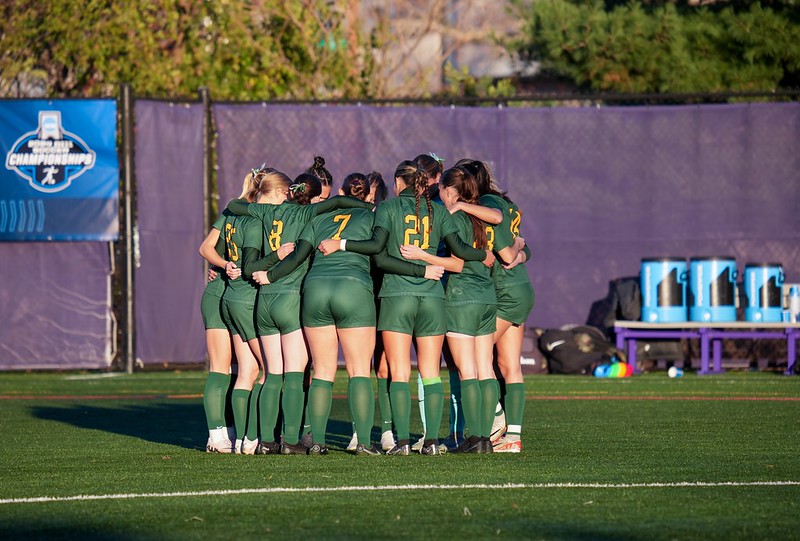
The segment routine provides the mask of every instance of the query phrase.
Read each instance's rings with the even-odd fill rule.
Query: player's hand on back
[[[426,252],[416,245],[406,244],[400,246],[400,252],[402,256],[406,259],[413,260],[418,260],[423,259],[424,255]]]
[[[444,266],[434,265],[430,265],[425,267],[425,278],[432,280],[440,280],[443,275],[445,271]]]
[[[491,268],[493,265],[496,259],[492,251],[487,249],[486,252],[487,255],[483,262],[484,265]]]
[[[282,260],[287,256],[293,252],[295,248],[295,242],[289,242],[280,246],[278,250],[277,249],[279,259]]]
[[[323,253],[323,255],[329,255],[339,250],[340,246],[340,241],[333,239],[326,239],[321,242],[318,247],[319,251]]]

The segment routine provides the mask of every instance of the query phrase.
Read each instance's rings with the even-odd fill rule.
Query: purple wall
[[[203,218],[203,107],[199,104],[188,105],[138,100],[135,107],[136,123],[135,169],[137,192],[137,220],[140,251],[134,279],[135,288],[136,356],[144,364],[202,362],[205,358],[205,340],[199,305],[204,285],[203,264],[198,249],[206,233]]]
[[[522,231],[535,256],[527,266],[538,296],[529,323],[549,327],[585,321],[592,303],[606,295],[609,279],[638,274],[642,257],[735,256],[741,274],[747,261],[782,262],[788,282],[800,282],[800,103],[698,106],[578,108],[443,108],[346,106],[214,105],[221,203],[238,195],[246,170],[264,161],[294,177],[312,163],[314,155],[323,155],[338,182],[351,171],[381,170],[389,183],[397,162],[431,150],[446,158],[446,167],[462,156],[488,160],[501,186],[525,210]],[[208,227],[203,221],[203,106],[138,100],[136,104],[135,164],[137,188],[138,266],[135,270],[136,353],[144,364],[202,362],[206,357],[199,303],[204,284],[203,265],[197,250]],[[0,369],[100,368],[109,366],[112,353],[108,243],[0,243]]]
[[[377,168],[389,182],[397,162],[431,150],[444,157],[446,167],[463,156],[489,161],[500,185],[525,210],[522,231],[535,256],[527,266],[536,291],[536,305],[528,322],[549,327],[585,322],[592,302],[606,296],[609,279],[638,275],[642,257],[735,255],[741,273],[746,261],[782,262],[789,282],[800,282],[800,107],[799,103],[658,107],[562,108],[402,108],[350,106],[215,105],[221,203],[237,196],[246,170],[264,161],[293,177],[311,164],[315,154],[324,156],[337,182],[354,169],[365,173]]]
[[[106,368],[112,361],[112,340],[110,268],[109,243],[103,242],[0,242],[0,273],[3,277],[0,293],[0,368],[4,370]]]

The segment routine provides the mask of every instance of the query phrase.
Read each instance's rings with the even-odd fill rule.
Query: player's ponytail
[[[365,201],[370,191],[370,183],[367,177],[360,173],[351,173],[344,179],[342,188],[343,194],[356,198],[360,200]]]

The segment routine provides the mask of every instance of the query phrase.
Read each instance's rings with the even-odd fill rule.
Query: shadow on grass
[[[143,537],[120,532],[118,528],[112,529],[107,526],[99,525],[77,525],[73,523],[59,523],[49,520],[45,524],[37,523],[22,522],[15,524],[13,521],[0,526],[0,538],[7,539],[45,539],[49,541],[62,540],[73,540],[78,539],[88,541],[130,541],[144,538]]]
[[[32,408],[32,414],[38,418],[66,424],[81,428],[125,435],[156,443],[175,445],[192,449],[204,448],[207,431],[202,405],[191,403],[173,403],[152,403],[130,404],[108,407],[82,404],[66,405],[62,407],[40,406]]]
[[[142,403],[107,406],[76,404],[60,406],[38,406],[32,408],[31,413],[37,418],[61,423],[81,428],[125,435],[151,442],[178,446],[190,449],[204,449],[207,430],[202,404],[171,401],[167,403]],[[352,425],[349,420],[333,416],[329,419],[326,440],[330,447],[345,449],[352,436]],[[380,429],[374,427],[371,435],[373,443],[378,443],[380,439]]]

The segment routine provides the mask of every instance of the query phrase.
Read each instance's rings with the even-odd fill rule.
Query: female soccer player
[[[485,163],[475,160],[461,160],[460,164],[474,174],[478,185],[481,205],[499,210],[503,217],[502,222],[488,230],[490,245],[505,264],[495,264],[494,277],[497,300],[497,320],[494,341],[497,349],[498,365],[506,383],[505,412],[508,425],[505,435],[495,443],[494,452],[519,452],[523,449],[520,437],[524,413],[525,397],[524,382],[520,361],[524,331],[524,324],[534,304],[534,292],[528,274],[523,264],[530,256],[530,252],[519,235],[522,214],[519,208],[503,193],[498,190],[488,167]]]
[[[199,253],[211,266],[214,277],[207,282],[201,301],[201,312],[204,324],[209,362],[209,373],[204,392],[204,405],[209,433],[206,452],[233,453],[233,444],[230,440],[225,418],[226,399],[230,381],[230,373],[232,358],[231,335],[223,320],[222,313],[222,300],[228,277],[222,271],[230,268],[234,277],[238,278],[242,271],[235,263],[225,259],[225,241],[221,235],[227,213],[223,213],[213,224],[211,230],[199,248]],[[256,169],[247,174],[244,180],[240,197],[245,198],[252,187],[253,179],[258,170]]]
[[[258,287],[252,280],[250,274],[244,270],[248,262],[247,247],[260,246],[261,232],[261,225],[259,221],[247,216],[237,216],[232,214],[225,217],[223,233],[225,237],[227,260],[240,266],[241,274],[226,267],[229,276],[228,285],[223,296],[223,319],[233,335],[233,341],[238,363],[238,374],[231,397],[231,401],[236,431],[235,453],[251,454],[255,452],[258,442],[256,425],[253,421],[258,397],[258,388],[254,396],[252,393],[263,364],[254,322],[255,303]],[[258,197],[263,184],[268,182],[268,171],[261,170],[254,173],[252,188],[247,197],[248,202]],[[252,420],[248,428],[248,416]],[[242,275],[232,279],[237,273]]]
[[[315,156],[313,165],[304,172],[315,176],[321,183],[321,190],[317,200],[322,201],[327,200],[330,196],[332,188],[333,177],[330,172],[325,166],[325,160],[320,156]]]
[[[447,313],[447,342],[461,379],[462,411],[471,435],[455,448],[454,452],[468,452],[491,453],[493,448],[489,436],[500,389],[493,370],[493,335],[495,330],[496,298],[490,269],[479,263],[467,262],[455,257],[444,258],[432,255],[413,245],[403,245],[400,252],[408,259],[420,259],[430,264],[441,264],[452,273],[447,280],[445,305]],[[460,166],[444,171],[439,184],[439,194],[445,206],[451,210],[459,200],[477,205],[478,199],[477,185],[473,176]],[[453,220],[458,226],[461,240],[483,249],[488,247],[485,222],[459,211],[453,214]]]
[[[281,454],[307,454],[307,448],[298,441],[304,401],[303,374],[309,359],[300,323],[300,288],[308,266],[304,261],[296,270],[281,279],[260,288],[258,295],[257,326],[267,359],[268,373],[262,399],[262,438],[272,438],[277,417],[281,382],[279,374],[283,373],[283,391],[284,441],[280,448]],[[262,225],[262,236],[268,244],[264,251],[277,250],[283,243],[295,241],[307,222],[317,214],[339,207],[353,207],[372,208],[367,203],[349,198],[333,198],[320,203],[321,182],[312,174],[302,173],[290,185],[288,177],[280,173],[273,190],[263,193],[266,204],[245,204],[235,201],[230,202],[228,208],[233,213],[245,214],[259,218]],[[275,261],[268,256],[260,259],[249,258],[243,269],[245,275],[267,270]],[[277,452],[277,443],[268,439],[258,449],[263,453]],[[255,255],[261,252],[260,244],[248,252]],[[292,202],[285,201],[288,193],[292,196]],[[264,275],[256,275],[256,279],[262,279]],[[274,193],[271,199],[267,193]]]
[[[330,257],[319,257],[314,260],[303,284],[302,317],[304,331],[309,343],[313,361],[314,375],[309,392],[308,406],[313,442],[308,454],[326,454],[325,436],[332,400],[332,389],[338,361],[338,348],[340,339],[349,377],[349,402],[358,437],[355,453],[359,455],[376,455],[381,453],[369,443],[374,416],[374,394],[370,380],[370,365],[375,343],[375,313],[369,257],[351,252],[341,252]],[[366,239],[371,236],[374,212],[364,208],[338,210],[319,215],[308,223],[298,239],[296,252],[266,273],[265,283],[279,279],[297,267],[299,263],[313,253],[314,247],[322,240],[329,238],[339,239],[344,233],[350,237]],[[353,173],[344,179],[342,194],[364,200],[369,192],[368,178],[359,173]],[[433,267],[423,267],[405,262],[398,262],[419,271],[435,271],[439,277],[444,269]]]
[[[441,285],[429,280],[396,274],[387,269],[380,292],[381,304],[378,327],[381,332],[391,373],[390,394],[393,418],[397,432],[398,442],[387,454],[407,456],[411,452],[409,440],[410,400],[409,382],[411,367],[410,351],[413,337],[417,339],[418,363],[423,379],[427,404],[425,421],[430,431],[420,452],[427,455],[439,455],[438,428],[441,422],[443,391],[439,370],[441,351],[445,331],[444,294]],[[428,182],[424,170],[412,161],[403,161],[395,171],[395,191],[398,197],[385,201],[378,206],[372,238],[366,241],[354,241],[330,239],[321,242],[319,250],[327,256],[341,249],[369,255],[379,254],[386,248],[388,255],[400,258],[399,245],[414,243],[430,253],[434,253],[442,237],[453,252],[464,260],[493,262],[493,255],[466,245],[458,239],[457,230],[445,208],[431,203],[428,194]]]
[[[380,333],[376,335],[376,340],[373,358],[373,368],[376,374],[377,386],[377,399],[381,433],[380,446],[383,451],[389,451],[396,445],[392,431],[392,418],[389,394],[389,369]],[[388,197],[388,190],[381,173],[374,171],[367,176],[370,188],[366,201],[377,206]],[[383,276],[383,272],[373,260],[371,267],[371,272],[376,310],[376,314],[379,313],[380,301],[377,294],[381,287]],[[347,451],[355,451],[358,444],[358,436],[354,425],[352,438],[347,447]]]

